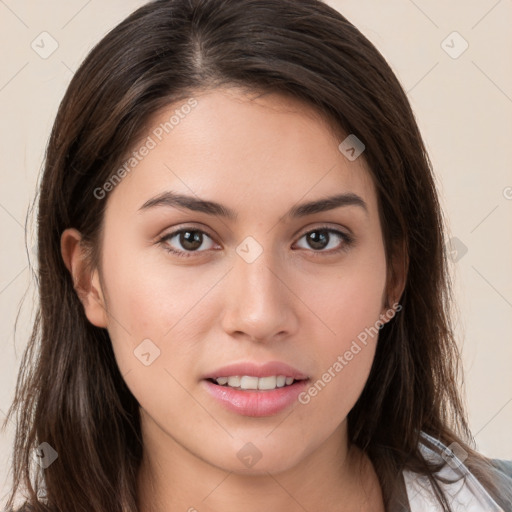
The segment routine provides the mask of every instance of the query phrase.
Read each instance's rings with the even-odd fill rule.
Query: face
[[[140,406],[144,431],[162,445],[176,445],[212,465],[234,472],[278,472],[294,466],[346,430],[346,417],[364,388],[373,360],[377,339],[375,326],[386,320],[386,261],[375,189],[362,156],[351,162],[337,147],[342,141],[311,108],[279,94],[249,95],[232,88],[197,94],[186,109],[186,100],[159,112],[131,156],[122,180],[102,200],[107,201],[101,244],[101,266],[92,275],[98,298],[84,302],[89,320],[108,329],[119,368]],[[186,202],[176,202],[177,195],[188,196]],[[322,199],[340,196],[327,205]]]

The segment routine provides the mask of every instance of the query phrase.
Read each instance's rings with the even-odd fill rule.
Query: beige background
[[[479,450],[489,456],[512,459],[512,270],[512,30],[512,0],[446,1],[406,0],[330,0],[329,4],[338,9],[376,45],[395,71],[408,94],[433,162],[451,235],[459,240],[453,266],[459,309],[457,326],[464,359],[467,404],[471,426]],[[0,421],[12,401],[20,357],[27,341],[33,307],[33,287],[25,244],[25,220],[29,203],[33,200],[46,143],[58,105],[74,71],[94,44],[129,13],[145,2],[133,0],[55,0],[40,2],[21,0],[0,0],[0,44],[2,59],[0,69],[0,223],[1,229],[0,260],[0,311],[2,356],[0,360]],[[0,436],[0,497],[4,496],[13,432],[11,424],[9,430]],[[56,51],[45,60],[30,47],[45,37],[45,48],[51,48],[48,36],[39,36],[45,30],[59,43]],[[14,323],[21,298],[28,291],[15,336]],[[27,247],[33,247],[33,225],[28,224]],[[464,46],[468,49],[454,59]]]

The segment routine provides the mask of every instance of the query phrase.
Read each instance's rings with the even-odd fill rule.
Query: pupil
[[[327,246],[328,242],[328,233],[325,231],[313,231],[308,235],[311,247],[315,249],[322,249]]]
[[[185,231],[181,233],[180,242],[185,249],[189,250],[193,250],[197,249],[201,246],[202,242],[202,234],[197,231]]]

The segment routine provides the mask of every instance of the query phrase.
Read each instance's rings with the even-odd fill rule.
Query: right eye
[[[195,252],[206,252],[203,250],[198,250],[205,244],[205,237],[213,242],[210,236],[205,232],[201,230],[193,228],[186,228],[174,231],[163,236],[159,241],[167,251],[181,257],[190,257]],[[180,245],[182,248],[177,248],[172,245],[173,240],[175,245]],[[212,248],[210,243],[206,245],[210,245],[210,247],[206,247],[207,250]]]

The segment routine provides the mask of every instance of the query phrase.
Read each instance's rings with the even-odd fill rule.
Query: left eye
[[[167,251],[181,257],[188,257],[192,256],[194,252],[204,252],[204,250],[212,249],[213,241],[209,235],[202,230],[194,229],[182,229],[166,235],[159,240],[164,246]],[[330,228],[323,227],[315,229],[303,234],[299,240],[305,238],[309,247],[300,247],[305,249],[312,248],[315,253],[327,253],[331,254],[346,250],[353,242],[352,237],[346,233]],[[182,249],[173,247],[171,243],[172,239],[177,239]],[[205,236],[210,242],[205,249],[199,250],[205,243]],[[334,242],[338,238],[338,245]]]
[[[353,242],[352,237],[346,233],[330,228],[318,228],[304,234],[300,239],[307,237],[307,242],[311,248],[315,249],[315,252],[326,252],[331,254],[340,252],[342,250],[346,250]],[[341,242],[330,244],[334,241],[332,235],[334,235],[334,239],[338,238]],[[330,250],[323,250],[325,249],[332,249]]]

